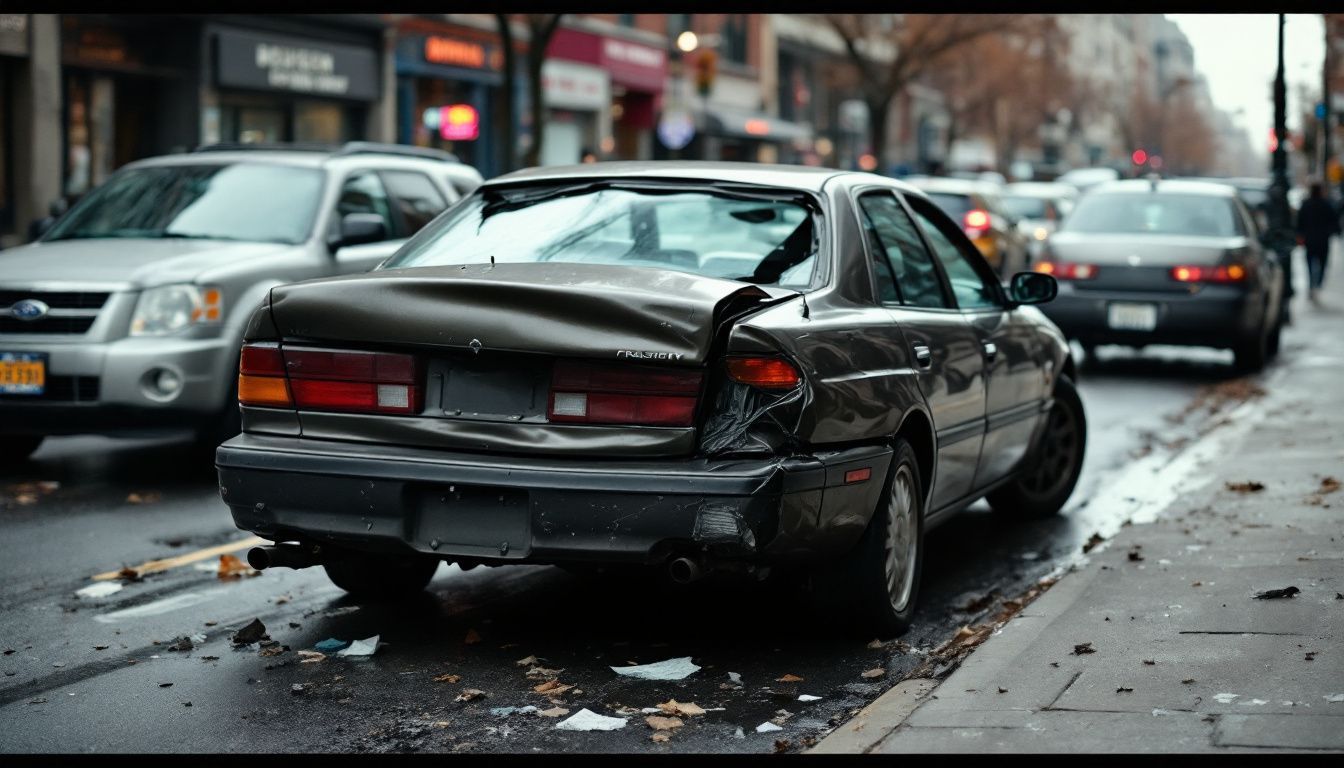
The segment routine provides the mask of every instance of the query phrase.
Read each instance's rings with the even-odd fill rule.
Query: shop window
[[[623,13],[618,15],[618,24],[623,27],[632,28],[635,26],[635,14]]]
[[[345,122],[345,108],[336,104],[312,103],[301,103],[295,106],[294,121],[294,141],[299,142],[309,142],[339,144],[347,138]]]
[[[393,237],[397,230],[391,215],[391,209],[386,191],[377,174],[370,171],[358,173],[347,178],[342,187],[337,203],[337,209],[332,221],[332,234],[338,234],[341,220],[345,215],[353,213],[373,213],[382,217],[388,237]]]
[[[382,177],[391,198],[400,213],[405,226],[404,236],[410,236],[417,232],[448,206],[447,202],[437,187],[422,173],[407,171],[383,171]]]
[[[720,53],[725,60],[745,64],[747,60],[747,17],[743,14],[728,14],[720,32],[721,37]]]

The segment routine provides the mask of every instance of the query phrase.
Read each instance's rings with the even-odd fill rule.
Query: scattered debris
[[[540,660],[533,654],[522,659],[515,661],[515,665],[519,667],[536,665]]]
[[[347,647],[352,643],[334,638],[329,638],[314,645],[314,650],[329,654],[339,651]]]
[[[678,728],[684,726],[684,721],[677,717],[669,716],[650,715],[645,718],[646,725],[655,730],[662,731]]]
[[[776,682],[800,682],[804,681],[804,678],[793,674],[786,674],[781,677],[776,678]]]
[[[657,710],[670,715],[693,716],[702,715],[707,711],[694,703],[681,703],[673,699],[657,705]]]
[[[1317,652],[1306,652],[1304,661],[1313,661],[1315,656]]]
[[[1212,698],[1219,703],[1226,704],[1232,703],[1235,699],[1239,698],[1239,694],[1231,693],[1219,693]]]
[[[234,634],[231,639],[234,646],[243,646],[258,642],[267,636],[264,624],[258,619],[254,618],[252,621]]]
[[[302,694],[305,690],[305,685],[296,683],[291,685],[291,693],[295,695]]]
[[[665,731],[657,731],[650,736],[650,741],[657,743],[664,743],[670,741],[670,735]]]
[[[478,632],[473,628],[469,628],[464,638],[464,644],[471,645],[479,643],[482,639]]]
[[[1156,664],[1156,660],[1142,660],[1142,664],[1151,666]]]
[[[814,695],[802,694],[797,697],[797,700],[801,702],[810,702],[819,700],[823,697]]]
[[[1085,554],[1089,552],[1094,548],[1106,540],[1098,533],[1094,532],[1082,547],[1082,552]]]
[[[866,647],[873,650],[879,650],[884,647],[884,643],[879,639],[874,639],[868,643]]]
[[[537,712],[538,715],[546,717],[560,717],[569,714],[570,710],[562,707],[557,706],[545,710],[541,710]]]
[[[1344,693],[1336,693],[1334,694],[1330,694],[1323,697],[1328,703],[1337,703],[1344,702]]]
[[[557,677],[564,669],[551,669],[538,666],[533,666],[526,671],[525,677],[531,679],[549,679]]]
[[[1092,645],[1091,641],[1074,645],[1073,655],[1082,655],[1096,652]]]
[[[127,582],[139,582],[143,580],[142,575],[135,569],[127,566],[120,569],[117,573],[117,578]]]
[[[755,731],[758,733],[774,732],[783,730],[781,726],[775,724],[767,721],[762,723],[756,727]]]
[[[1265,487],[1262,483],[1255,481],[1248,481],[1244,482],[1226,482],[1225,486],[1227,490],[1239,493],[1250,493],[1262,491]]]
[[[1187,685],[1195,683],[1197,679],[1191,678],[1186,678],[1181,681],[1181,683]]]
[[[314,663],[323,661],[327,658],[326,654],[317,651],[305,650],[301,650],[296,653],[301,657],[301,663]]]
[[[123,589],[124,584],[113,581],[105,581],[95,583],[77,590],[75,594],[81,598],[92,599],[96,599],[109,596]]]
[[[42,704],[47,703],[48,700],[45,698],[34,698],[36,699],[29,700],[27,704],[33,705],[38,704]]]
[[[628,721],[624,718],[609,717],[598,714],[584,708],[569,718],[556,724],[555,729],[578,731],[607,731],[620,729],[625,727]]]
[[[376,652],[379,642],[380,635],[374,635],[372,637],[352,642],[347,648],[339,651],[336,655],[342,657],[366,657],[371,656]]]
[[[692,663],[691,657],[680,657],[650,664],[621,667],[609,667],[615,672],[620,675],[647,680],[670,681],[683,679],[702,668]]]
[[[161,500],[161,494],[157,492],[149,492],[143,493],[131,492],[126,498],[126,503],[131,504],[147,504],[156,503]]]
[[[1134,689],[1131,687],[1122,687],[1124,686],[1116,688],[1116,693],[1129,692],[1133,692]]]
[[[1194,587],[1198,587],[1202,586],[1202,582],[1200,581],[1194,581],[1196,582],[1192,582],[1191,586]]]
[[[260,575],[261,571],[254,569],[245,562],[235,556],[228,554],[222,554],[219,559],[219,563],[216,575],[219,580],[236,580]]]
[[[1302,590],[1294,586],[1290,586],[1285,588],[1269,590],[1262,592],[1256,594],[1253,599],[1268,599],[1291,598]]]
[[[204,656],[200,657],[203,662],[214,661],[220,660],[218,656]]]
[[[734,738],[741,739],[745,739],[745,734],[743,728],[739,725],[734,732]]]
[[[1127,553],[1128,561],[1135,562],[1143,561],[1144,559],[1137,546]]]
[[[573,684],[563,684],[557,679],[550,679],[532,688],[534,692],[550,696],[558,696],[575,687]]]
[[[1340,490],[1342,484],[1340,480],[1331,476],[1326,476],[1321,482],[1317,493],[1326,494]]]
[[[873,679],[884,676],[887,671],[883,668],[879,667],[877,668],[870,669],[861,673],[861,677],[868,679]]]
[[[791,742],[787,739],[778,739],[774,741],[774,753],[778,754],[786,752],[791,748]]]
[[[182,636],[175,639],[174,642],[167,646],[167,651],[183,652],[192,650],[194,646],[193,641],[196,637],[201,637],[202,641],[204,637],[199,635],[192,637]]]
[[[160,682],[157,687],[163,688],[167,688],[173,686],[173,682]]]
[[[467,702],[484,697],[488,694],[478,689],[469,688],[464,690],[453,700],[456,702]]]
[[[450,673],[437,676],[433,678],[433,681],[447,683],[456,683],[460,681],[461,677],[460,675]]]
[[[105,650],[111,646],[108,645],[96,645],[91,647],[97,651]]]
[[[727,675],[731,683],[738,686],[742,685],[741,675],[736,672],[728,672]],[[1344,599],[1343,597],[1338,599]]]
[[[499,717],[506,717],[512,714],[535,714],[539,712],[537,707],[531,705],[527,705],[522,707],[515,707],[509,706],[492,708],[490,711],[492,715]]]
[[[997,691],[999,694],[1003,694],[1008,692],[1008,689],[1001,687],[997,687]]]

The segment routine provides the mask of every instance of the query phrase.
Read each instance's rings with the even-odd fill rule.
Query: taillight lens
[[[703,378],[702,371],[562,361],[554,364],[548,414],[549,421],[564,423],[619,424],[650,426],[692,426],[698,396]]]
[[[1170,275],[1175,281],[1182,282],[1231,283],[1243,281],[1247,276],[1247,271],[1243,266],[1236,264],[1222,266],[1204,266],[1182,265],[1171,268]]]
[[[980,209],[973,209],[964,213],[963,220],[963,228],[966,234],[972,239],[976,239],[983,236],[990,227],[991,220],[987,211]]]
[[[403,354],[309,348],[284,348],[273,344],[251,344],[244,347],[240,366],[239,399],[243,405],[292,407],[307,410],[403,414],[418,413],[424,404],[419,359]]]
[[[798,385],[801,379],[799,372],[791,363],[780,358],[768,357],[731,357],[726,360],[726,365],[729,376],[733,381],[762,389],[790,389]]]
[[[1057,279],[1076,280],[1086,280],[1095,278],[1099,270],[1095,265],[1044,260],[1036,263],[1033,268],[1036,272],[1052,275]]]

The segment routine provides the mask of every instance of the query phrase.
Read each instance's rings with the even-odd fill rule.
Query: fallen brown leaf
[[[527,670],[524,677],[535,679],[552,679],[556,677],[565,670],[561,669],[552,669],[536,666]]]
[[[575,687],[571,684],[563,684],[557,679],[552,679],[533,687],[534,692],[548,695],[549,696],[556,696]]]
[[[559,706],[537,712],[540,716],[551,717],[560,717],[569,714],[570,710]]]
[[[432,678],[434,682],[455,683],[460,681],[461,675],[451,674],[445,674]]]
[[[868,679],[874,679],[885,675],[885,670],[879,667],[867,670],[861,673],[861,677]]]
[[[883,642],[879,639],[874,639],[867,644],[866,648],[876,650],[884,647]]]
[[[326,659],[326,654],[317,651],[307,650],[301,650],[296,653],[301,659],[301,663],[313,663],[320,662]]]
[[[1073,655],[1080,655],[1094,653],[1096,652],[1091,642],[1083,642],[1085,643],[1076,644],[1074,647]]]
[[[776,679],[776,682],[802,682],[805,678],[789,673],[791,674],[786,674]]]
[[[143,580],[139,572],[133,568],[129,567],[124,567],[117,572],[117,577],[125,581],[132,582],[137,582]]]
[[[1341,487],[1341,481],[1331,476],[1327,476],[1321,480],[1320,488],[1318,492],[1322,494],[1332,493],[1339,490]]]
[[[661,731],[675,729],[683,726],[684,722],[678,717],[673,717],[652,715],[645,718],[645,722],[650,728]]]
[[[1228,490],[1239,493],[1249,493],[1258,492],[1266,488],[1262,483],[1255,481],[1247,481],[1245,482],[1226,482],[1225,485]]]
[[[658,704],[657,708],[669,715],[695,716],[705,714],[705,710],[693,702],[685,703],[678,702],[674,699]]]
[[[774,753],[778,754],[786,752],[792,747],[790,740],[786,739],[776,739],[774,742]]]
[[[657,731],[650,736],[650,741],[657,743],[664,743],[670,741],[670,735],[665,731]]]
[[[221,554],[217,571],[217,578],[221,580],[231,580],[260,575],[260,571],[253,569],[245,562],[230,554]]]
[[[1082,551],[1084,553],[1088,553],[1096,546],[1106,540],[1099,534],[1094,532],[1084,545],[1083,544]]]
[[[455,699],[456,702],[467,702],[484,697],[487,695],[484,691],[469,688],[463,690]]]

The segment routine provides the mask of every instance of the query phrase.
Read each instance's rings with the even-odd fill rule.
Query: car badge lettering
[[[50,308],[47,304],[39,300],[33,299],[26,299],[15,303],[10,308],[10,314],[15,318],[22,321],[34,321],[46,316]]]
[[[685,356],[681,353],[650,351],[624,350],[619,350],[615,353],[618,358],[633,359],[672,360],[680,360]]]

